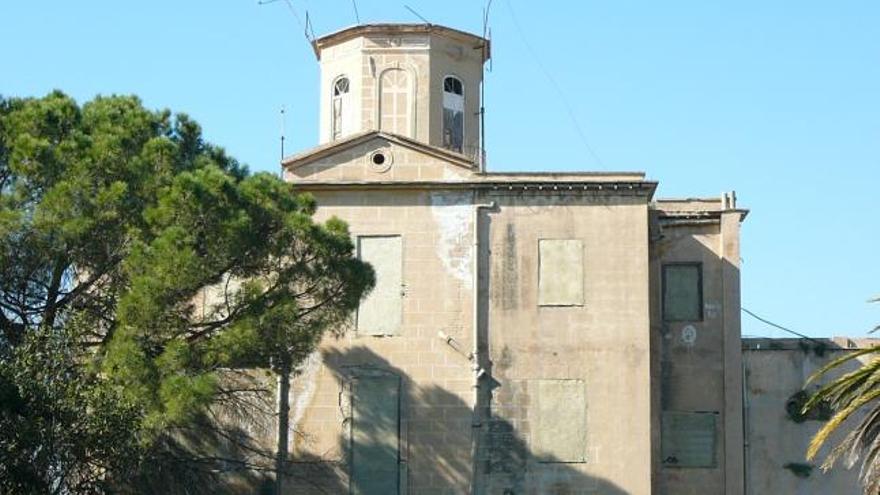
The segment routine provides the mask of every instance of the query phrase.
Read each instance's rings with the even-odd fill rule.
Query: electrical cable
[[[306,37],[309,42],[313,41],[314,36],[309,34],[310,21],[308,18],[308,13],[306,13],[306,20],[304,21],[292,4],[291,0],[283,0],[288,9],[295,18],[300,27],[303,31]],[[256,3],[259,5],[267,5],[275,3],[282,0],[260,0]]]
[[[761,317],[744,307],[740,307],[742,311],[755,319],[775,328],[779,329],[804,339],[806,339],[818,344],[824,344],[818,340],[780,325]]]
[[[552,75],[546,68],[541,61],[536,52],[528,41],[509,0],[504,0],[514,25],[522,42],[530,53],[536,64],[555,89],[584,146],[600,166],[604,166],[602,161],[587,139],[584,131],[580,125],[573,110],[560,86]]]
[[[357,5],[356,0],[351,0],[357,24],[360,26],[361,22]]]

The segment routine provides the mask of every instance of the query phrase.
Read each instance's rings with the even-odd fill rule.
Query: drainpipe
[[[748,495],[750,491],[749,480],[750,447],[749,432],[749,420],[750,408],[748,390],[748,385],[747,360],[748,350],[740,351],[743,353],[742,366],[742,384],[743,406],[743,469],[744,495]]]
[[[472,352],[470,357],[472,366],[473,378],[472,386],[473,396],[472,437],[471,456],[473,463],[472,485],[469,493],[474,494],[479,492],[478,475],[480,462],[478,458],[482,428],[482,413],[480,409],[480,379],[486,372],[481,366],[479,344],[479,315],[480,289],[479,280],[480,270],[479,219],[480,209],[493,209],[497,206],[494,201],[484,204],[474,204],[473,215],[473,244],[472,251],[473,261],[472,320]]]

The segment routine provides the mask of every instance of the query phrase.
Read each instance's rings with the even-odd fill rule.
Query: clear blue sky
[[[704,1],[557,1],[495,0],[492,7],[493,71],[487,75],[487,140],[490,170],[641,170],[660,182],[659,197],[712,196],[736,188],[741,205],[753,210],[743,227],[743,305],[772,320],[811,335],[861,335],[880,322],[880,305],[865,302],[880,293],[880,7],[878,0],[813,0],[716,2]],[[148,106],[186,112],[201,122],[207,137],[256,170],[278,170],[279,108],[287,106],[288,151],[301,150],[317,143],[318,67],[297,20],[283,1],[259,7],[255,0],[43,1],[1,1],[0,95],[38,96],[58,87],[82,102],[100,93],[138,94]],[[419,21],[402,6],[406,3],[432,22],[480,33],[483,0],[357,0],[361,21]],[[317,35],[355,23],[351,0],[290,0],[301,19],[307,9]],[[743,334],[784,336],[744,316]],[[572,114],[579,124],[588,147],[572,123]]]

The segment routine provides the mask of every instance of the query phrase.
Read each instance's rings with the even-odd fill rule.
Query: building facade
[[[640,172],[500,173],[486,171],[480,142],[482,69],[491,52],[487,39],[436,25],[380,24],[356,26],[317,39],[313,44],[321,67],[320,144],[315,148],[283,159],[284,178],[317,198],[319,221],[336,216],[348,222],[359,256],[373,265],[378,279],[343,338],[328,338],[297,373],[291,388],[290,493],[417,494],[736,494],[744,491],[742,375],[740,332],[739,227],[747,212],[738,208],[733,193],[710,199],[658,200],[653,197],[657,184]]]
[[[878,339],[836,337],[832,339],[815,339],[793,338],[783,339],[749,338],[743,340],[745,434],[746,494],[769,494],[814,495],[836,494],[845,495],[861,495],[863,491],[860,481],[860,465],[847,466],[845,455],[831,470],[825,471],[821,466],[832,445],[844,438],[840,432],[833,435],[812,462],[805,459],[805,453],[812,438],[830,417],[831,411],[820,407],[805,416],[800,410],[807,397],[828,380],[822,378],[804,388],[808,379],[824,366],[852,352],[878,345]],[[873,359],[871,355],[857,357],[843,365],[833,376],[852,372]],[[865,418],[863,412],[844,423],[841,432],[849,430]]]

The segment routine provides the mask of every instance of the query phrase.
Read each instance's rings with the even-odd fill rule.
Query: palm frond
[[[866,392],[880,381],[880,358],[876,358],[869,363],[856,370],[843,375],[824,385],[811,395],[803,407],[803,412],[809,411],[821,403],[827,403],[835,410],[840,410],[848,406],[854,398],[860,396],[859,392]]]
[[[873,353],[880,352],[880,346],[873,346],[846,353],[848,354],[833,360],[812,374],[807,380],[806,384],[809,384],[825,374],[847,362],[864,355]]]
[[[876,452],[880,452],[880,424],[880,408],[875,408],[869,412],[861,422],[858,427],[853,430],[855,436],[853,440],[853,446],[857,445],[866,447],[868,451],[867,457],[876,456]],[[854,460],[850,465],[854,464]]]
[[[851,453],[852,453],[851,445],[853,445],[857,434],[855,431],[851,431],[843,440],[834,447],[824,460],[821,466],[822,471],[826,472],[830,470],[839,458],[845,454],[849,454],[845,463],[849,468],[857,459],[853,460]]]
[[[869,392],[866,394],[853,400],[848,406],[838,411],[816,434],[811,441],[807,451],[807,459],[812,460],[833,432],[856,411],[864,405],[872,401],[880,396],[880,388]]]

